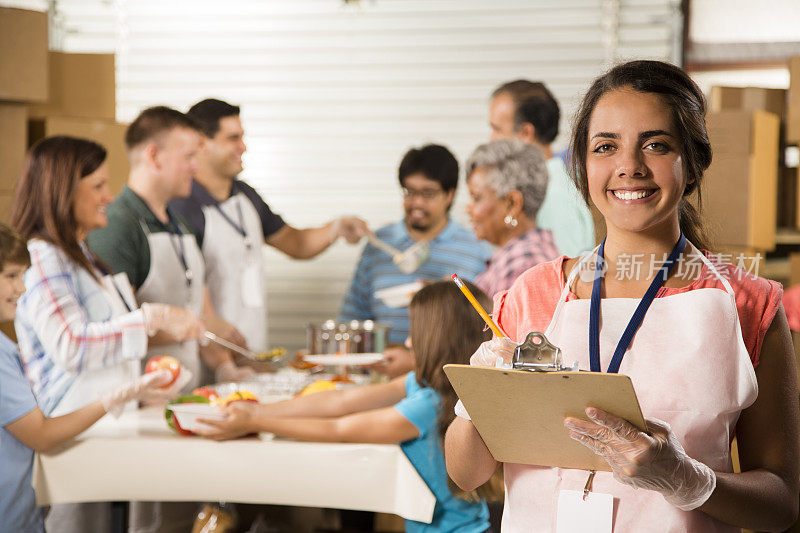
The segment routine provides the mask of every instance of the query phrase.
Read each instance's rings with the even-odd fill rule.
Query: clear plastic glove
[[[517,345],[519,344],[506,337],[496,337],[488,341],[482,343],[470,358],[470,365],[474,366],[495,367],[499,367],[505,365],[510,365]],[[458,400],[454,409],[455,415],[466,420],[472,420],[460,399]]]
[[[646,419],[648,433],[643,432],[625,420],[590,406],[585,412],[591,421],[568,417],[563,424],[570,430],[571,437],[604,458],[612,468],[616,480],[637,488],[643,488],[659,492],[671,504],[685,511],[693,510],[702,505],[714,491],[716,484],[716,475],[710,467],[688,456],[667,423],[657,419]]]
[[[190,310],[161,303],[144,303],[141,307],[144,317],[146,329],[148,336],[152,336],[159,332],[164,332],[178,342],[197,337],[205,331],[205,327],[201,320]]]
[[[369,229],[367,223],[363,220],[357,217],[351,216],[343,216],[332,221],[329,226],[331,238],[331,242],[335,242],[338,238],[343,237],[351,244],[355,244],[363,237],[369,233]]]
[[[145,401],[149,403],[165,402],[175,396],[175,392],[171,389],[162,389],[173,377],[169,370],[164,369],[142,375],[131,383],[105,393],[101,396],[100,400],[106,412],[111,414],[115,417],[119,417],[123,410],[126,403],[135,400]]]
[[[516,347],[519,344],[507,337],[496,337],[488,341],[482,343],[470,358],[470,365],[475,366],[496,367],[505,364],[511,364]]]
[[[256,373],[254,369],[246,366],[238,366],[231,360],[226,360],[217,366],[215,370],[215,380],[218,382],[241,381],[249,378],[255,376]]]

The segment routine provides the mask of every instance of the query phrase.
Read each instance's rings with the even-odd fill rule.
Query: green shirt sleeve
[[[135,291],[143,285],[149,273],[150,263],[150,252],[147,238],[136,216],[121,205],[118,198],[115,202],[108,206],[107,211],[108,225],[104,228],[98,229],[90,233],[87,240],[90,250],[109,266],[114,274],[125,271]]]

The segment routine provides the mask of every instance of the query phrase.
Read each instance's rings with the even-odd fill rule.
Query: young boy
[[[29,383],[26,379],[16,344],[0,332],[0,532],[44,533],[44,513],[35,507],[35,497],[31,482],[34,451],[47,451],[78,435],[109,412],[118,415],[127,401],[139,399],[156,399],[166,394],[160,387],[171,380],[170,371],[164,370],[144,375],[125,387],[108,392],[96,401],[78,410],[56,418],[46,418],[38,407]],[[5,224],[0,223],[0,321],[14,321],[17,300],[25,290],[22,277],[30,262],[26,243]]]

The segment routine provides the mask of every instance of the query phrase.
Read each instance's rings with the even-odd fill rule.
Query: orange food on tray
[[[246,390],[240,390],[231,393],[225,398],[218,398],[212,401],[213,404],[221,406],[226,406],[238,401],[254,402],[258,403],[258,398],[252,393]]]
[[[293,360],[287,363],[290,367],[300,370],[309,370],[318,366],[318,365],[311,363],[307,362],[303,359],[304,355],[301,353],[295,355]]]
[[[297,396],[302,396],[319,392],[336,389],[336,382],[332,380],[320,379],[310,384],[303,389]]]

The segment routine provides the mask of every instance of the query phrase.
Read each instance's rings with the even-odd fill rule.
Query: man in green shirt
[[[193,119],[178,111],[165,107],[153,107],[142,112],[126,131],[126,140],[131,166],[128,183],[107,210],[108,226],[92,233],[87,239],[91,250],[115,272],[125,272],[134,288],[138,303],[161,302],[187,308],[203,318],[207,328],[232,342],[243,342],[241,335],[233,326],[218,319],[212,310],[205,285],[205,264],[195,236],[188,225],[168,209],[167,203],[175,198],[188,196],[196,167],[195,158],[200,148],[201,136]],[[253,374],[252,369],[235,367],[231,353],[215,345],[199,347],[196,339],[179,343],[171,339],[162,337],[154,340],[148,356],[165,353],[175,357],[194,375],[183,389],[188,391],[211,378],[204,379],[201,358],[213,372],[216,381],[234,380]]]

